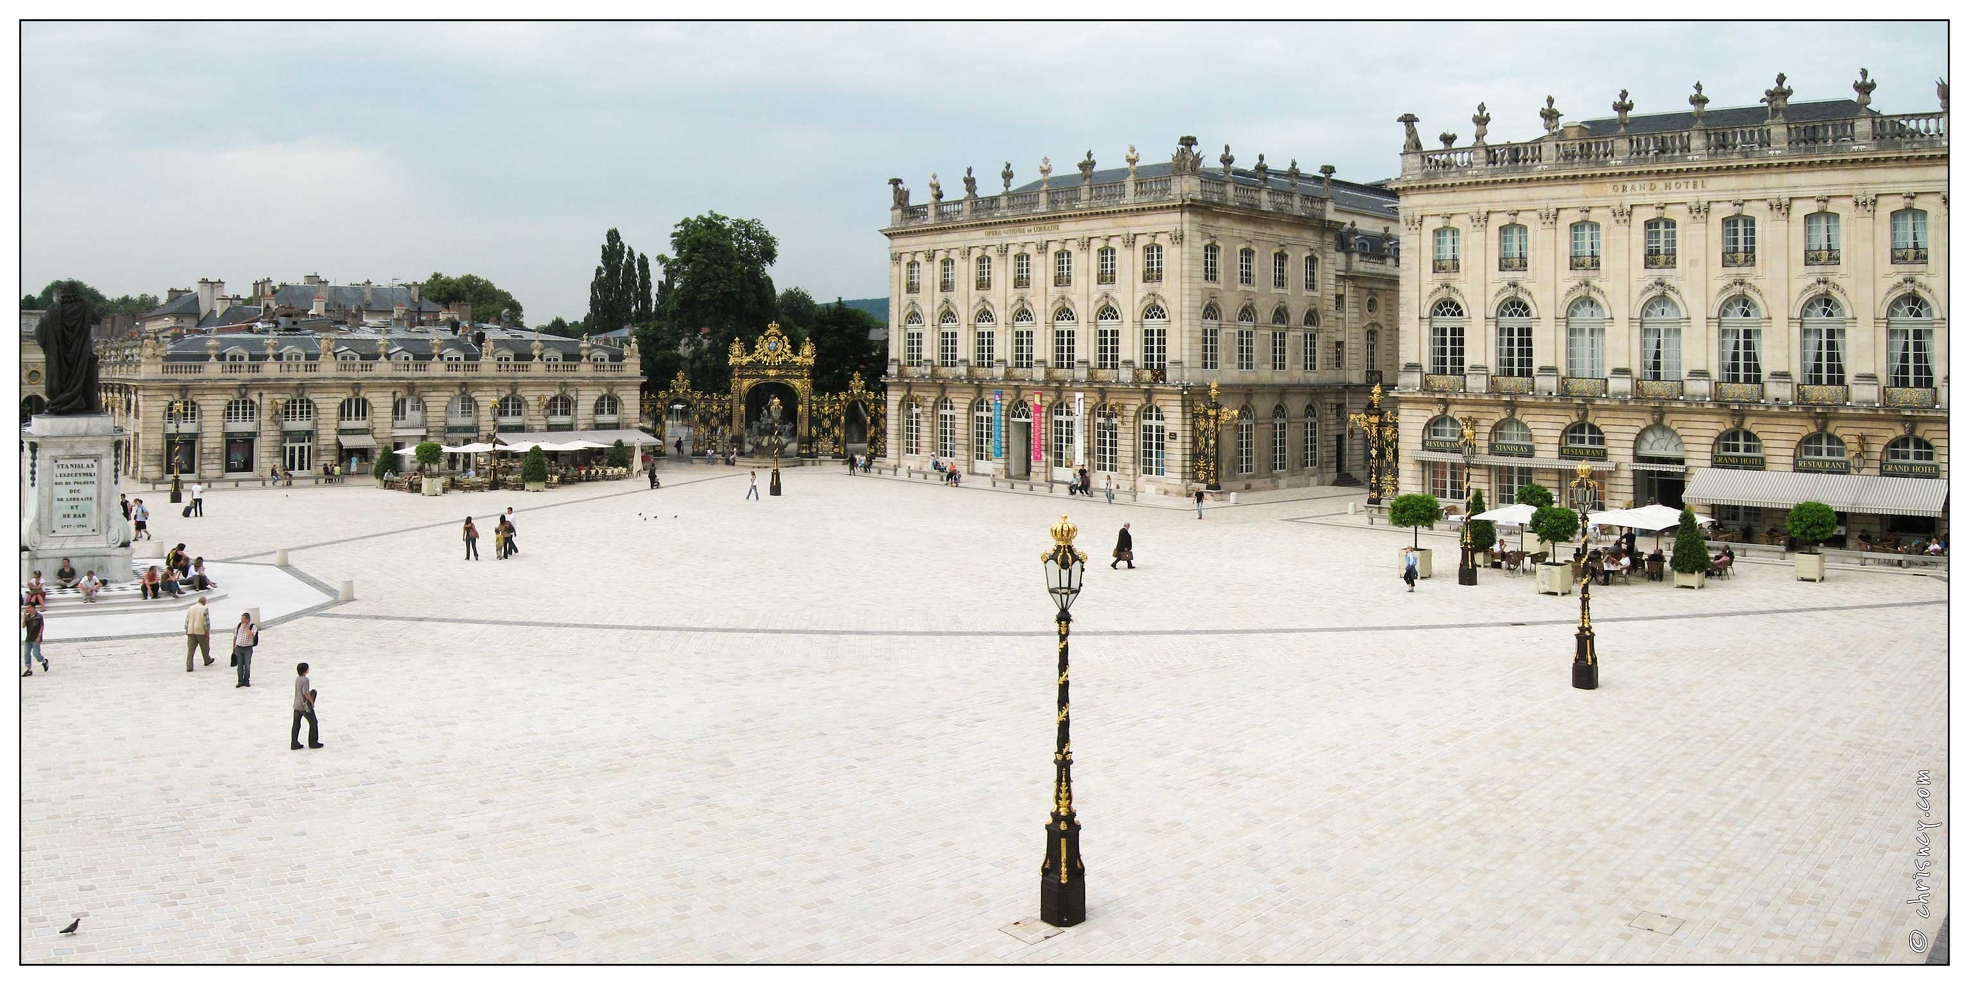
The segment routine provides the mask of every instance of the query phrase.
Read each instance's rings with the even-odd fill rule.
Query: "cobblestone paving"
[[[1530,580],[1486,572],[1475,589],[1454,585],[1453,561],[1409,595],[1393,561],[1408,532],[1287,521],[1345,509],[1341,496],[1189,512],[1176,502],[1126,505],[788,469],[786,497],[745,503],[743,471],[696,466],[668,471],[662,491],[622,481],[540,493],[418,497],[357,486],[211,493],[204,521],[165,516],[157,535],[217,559],[291,548],[295,567],[326,584],[353,577],[359,600],[268,630],[245,691],[218,665],[185,675],[176,638],[47,645],[54,672],[22,680],[22,961],[1596,961],[1921,962],[1908,933],[1935,935],[1947,910],[1946,582],[1898,572],[1842,572],[1821,586],[1790,581],[1788,568],[1758,565],[1698,593],[1639,582],[1595,591],[1603,688],[1569,687],[1575,599],[1536,596]],[[1000,929],[1036,912],[1053,724],[1051,626],[1038,561],[1058,514],[1071,513],[1092,561],[1074,622],[1076,792],[1089,876],[1089,922],[1031,946]],[[458,523],[510,504],[520,509],[520,558],[461,562]],[[287,750],[292,666],[313,663],[326,749]],[[1918,769],[1933,772],[1931,919],[1913,910]],[[1103,563],[1121,522],[1133,523],[1139,570],[1111,572]]]

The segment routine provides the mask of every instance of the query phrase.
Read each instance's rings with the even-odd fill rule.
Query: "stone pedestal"
[[[36,416],[24,433],[22,551],[23,581],[29,571],[39,569],[50,579],[64,557],[70,558],[78,572],[93,570],[104,582],[119,583],[132,579],[129,529],[120,511],[118,473],[128,449],[127,435],[117,431],[109,415]]]

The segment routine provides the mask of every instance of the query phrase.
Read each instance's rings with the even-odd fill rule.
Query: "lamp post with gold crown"
[[[1458,585],[1473,586],[1478,583],[1478,573],[1471,530],[1472,520],[1467,510],[1460,527],[1460,558],[1458,576]],[[1467,417],[1461,423],[1459,450],[1465,466],[1463,476],[1466,505],[1470,500],[1470,491],[1474,474],[1474,461],[1477,451],[1473,422]]]
[[[1080,828],[1072,805],[1069,705],[1069,610],[1079,592],[1086,556],[1072,546],[1077,529],[1064,515],[1050,530],[1055,546],[1041,556],[1049,593],[1056,606],[1057,650],[1058,657],[1054,808],[1048,823],[1046,855],[1042,865],[1041,918],[1047,924],[1060,927],[1072,926],[1085,921],[1085,871],[1079,851]]]
[[[1368,504],[1378,505],[1384,495],[1392,496],[1398,487],[1392,459],[1395,452],[1399,426],[1382,407],[1382,387],[1376,383],[1370,392],[1369,409],[1365,412],[1348,415],[1348,424],[1366,434],[1368,457]]]
[[[1573,686],[1578,689],[1598,689],[1598,667],[1594,634],[1590,619],[1590,586],[1592,582],[1591,570],[1585,570],[1580,579],[1580,620],[1576,635],[1575,655],[1572,667]]]
[[[1236,419],[1236,413],[1222,406],[1219,401],[1219,389],[1216,382],[1209,384],[1207,404],[1192,411],[1192,424],[1195,434],[1195,452],[1192,464],[1192,478],[1210,492],[1220,490],[1218,441],[1221,428]]]

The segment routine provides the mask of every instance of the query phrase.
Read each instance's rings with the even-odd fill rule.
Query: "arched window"
[[[1236,320],[1241,324],[1256,324],[1255,309],[1248,305],[1240,309]]]
[[[1236,340],[1237,350],[1237,370],[1246,371],[1255,370],[1255,310],[1248,305],[1240,310],[1237,317],[1238,325]]]
[[[470,424],[476,424],[476,404],[472,397],[460,395],[452,398],[448,401],[446,411],[447,423]]]
[[[511,351],[502,349],[497,351],[494,356],[496,364],[503,367],[512,364],[515,360],[515,354]]]
[[[1370,371],[1379,370],[1378,354],[1379,350],[1378,346],[1379,336],[1378,328],[1370,327],[1365,331],[1365,341],[1367,360],[1366,368]]]
[[[1601,245],[1600,226],[1596,221],[1578,221],[1570,226],[1571,259],[1570,268],[1577,270],[1596,270],[1600,268]]]
[[[974,319],[974,364],[983,367],[992,366],[996,359],[996,348],[995,317],[989,307],[978,309]]]
[[[549,348],[544,351],[540,357],[540,361],[547,363],[561,363],[563,360],[563,353],[557,349]]]
[[[957,417],[954,405],[950,398],[946,397],[937,402],[936,440],[936,454],[941,458],[948,460],[956,458],[956,449]]]
[[[972,402],[973,414],[973,442],[972,459],[982,463],[988,462],[994,458],[995,430],[995,420],[991,400],[979,399]]]
[[[1118,471],[1119,427],[1119,417],[1112,405],[1105,405],[1095,410],[1093,423],[1094,467],[1095,471],[1112,473]]]
[[[1462,375],[1464,371],[1465,349],[1465,310],[1457,301],[1445,298],[1436,302],[1431,311],[1430,373],[1436,375]]]
[[[400,424],[414,421],[421,424],[423,413],[423,405],[420,399],[416,397],[399,397],[394,400],[392,407],[394,421]]]
[[[610,360],[610,354],[608,349],[604,348],[594,348],[589,352],[588,360],[593,364],[607,364]]]
[[[524,418],[525,403],[523,399],[516,394],[509,394],[499,399],[495,404],[494,411],[494,417],[510,421]]]
[[[1214,301],[1205,304],[1202,313],[1202,326],[1199,334],[1201,350],[1201,368],[1205,370],[1218,370],[1220,363],[1220,310]]]
[[[1221,320],[1219,308],[1215,302],[1208,302],[1204,307],[1201,315],[1201,319],[1206,322],[1217,322]]]
[[[1281,405],[1276,405],[1272,414],[1271,453],[1271,470],[1275,473],[1285,473],[1288,469],[1288,416],[1285,408]]]
[[[1165,445],[1167,434],[1164,415],[1154,404],[1148,404],[1142,409],[1139,419],[1139,462],[1143,475],[1162,477],[1166,476],[1166,462]]]
[[[1273,311],[1271,317],[1271,324],[1278,326],[1285,326],[1291,323],[1288,309],[1283,305],[1278,305]]]
[[[567,394],[556,394],[547,401],[546,408],[546,414],[549,419],[560,418],[571,418],[573,414],[573,401]]]
[[[952,293],[955,289],[955,259],[950,257],[944,257],[939,262],[939,290],[944,293]]]
[[[456,349],[450,349],[444,351],[442,355],[443,361],[449,363],[462,362],[464,357],[462,352]],[[555,357],[552,361],[558,361],[559,353],[554,353]]]
[[[258,420],[257,405],[253,400],[245,398],[234,398],[227,403],[224,414],[224,424],[229,425],[256,425]]]
[[[1106,370],[1117,370],[1119,366],[1120,332],[1120,316],[1118,310],[1111,306],[1105,305],[1097,311],[1097,339],[1096,368]]]
[[[1719,312],[1720,343],[1719,382],[1755,384],[1762,382],[1761,363],[1761,312],[1753,300],[1746,295],[1737,295],[1725,300]]]
[[[1532,313],[1528,304],[1520,298],[1510,298],[1500,303],[1496,312],[1497,358],[1497,376],[1527,378],[1533,376],[1533,336]]]
[[[1563,433],[1561,445],[1561,457],[1576,458],[1604,458],[1606,450],[1605,433],[1597,426],[1589,422],[1579,421],[1568,426]]]
[[[957,366],[959,354],[959,340],[958,319],[955,310],[945,308],[939,315],[939,334],[938,365],[948,368]]]
[[[1679,463],[1684,459],[1684,446],[1678,433],[1672,428],[1664,424],[1652,424],[1637,435],[1635,451],[1637,461],[1660,464]]]
[[[905,343],[904,364],[908,366],[920,366],[924,364],[924,321],[919,311],[911,310],[905,315]]]
[[[197,403],[189,400],[183,401],[167,401],[165,405],[166,411],[165,418],[168,430],[176,431],[183,430],[196,430],[199,412]]]
[[[1254,266],[1255,262],[1255,252],[1250,246],[1239,249],[1238,258],[1238,272],[1239,284],[1243,286],[1253,286],[1255,282]]]
[[[1235,446],[1236,456],[1236,469],[1238,474],[1247,475],[1255,472],[1255,423],[1253,411],[1247,406],[1240,410],[1237,417]]]
[[[249,361],[249,355],[244,348],[234,347],[226,350],[224,354],[226,362],[245,362]]]
[[[912,310],[907,313],[905,320],[905,326],[920,327],[925,323],[919,311]]]
[[[1567,314],[1567,377],[1605,379],[1606,373],[1605,357],[1606,353],[1605,310],[1594,298],[1582,297],[1572,303]]]
[[[283,423],[312,423],[315,417],[312,401],[304,398],[297,398],[286,401],[282,407],[282,417]]]
[[[904,420],[903,447],[906,454],[916,455],[920,453],[922,422],[922,414],[920,404],[912,400],[903,402]]]
[[[1302,279],[1304,292],[1311,294],[1319,291],[1319,262],[1317,256],[1312,254],[1307,254],[1302,260]]]
[[[619,417],[620,405],[618,398],[611,394],[603,394],[597,398],[594,407],[594,415],[599,419],[614,419]]]
[[[370,415],[370,407],[367,399],[358,396],[344,399],[340,404],[338,410],[338,422],[346,424],[366,424]]]
[[[1054,341],[1052,366],[1059,368],[1069,368],[1075,365],[1077,357],[1077,343],[1076,316],[1070,307],[1063,305],[1053,313],[1054,331]]]
[[[1924,439],[1911,435],[1903,435],[1893,439],[1883,448],[1881,471],[1882,475],[1897,475],[1939,477],[1939,469],[1934,446]]]
[[[1847,471],[1847,450],[1845,442],[1835,435],[1825,431],[1819,431],[1806,436],[1801,440],[1797,450],[1794,471]]]
[[[1650,300],[1643,310],[1640,362],[1641,379],[1670,381],[1681,380],[1682,374],[1681,341],[1682,337],[1681,324],[1682,314],[1678,305],[1670,297],[1660,296]]]
[[[1434,248],[1434,272],[1454,272],[1460,270],[1460,231],[1454,228],[1445,227],[1436,229],[1433,234]]]
[[[1801,322],[1801,382],[1807,385],[1840,386],[1845,385],[1845,324],[1844,311],[1836,299],[1830,295],[1821,294],[1808,300],[1803,308]]]
[[[1301,468],[1307,472],[1318,471],[1320,459],[1318,409],[1310,403],[1306,405],[1302,422],[1302,455]]]
[[[990,290],[992,285],[992,259],[990,255],[982,253],[975,260],[975,288],[981,291]]]
[[[390,359],[396,362],[403,363],[408,363],[413,361],[414,357],[412,353],[404,349],[397,349],[390,354]]]
[[[1163,306],[1159,303],[1152,302],[1144,308],[1141,318],[1145,321],[1166,321],[1168,316]]]
[[[1917,294],[1909,293],[1895,299],[1888,307],[1888,386],[1899,388],[1931,388],[1935,385],[1933,364],[1934,338],[1933,311],[1929,304]]]
[[[1035,349],[1035,319],[1030,309],[1022,306],[1015,311],[1013,319],[1013,360],[1012,364],[1015,368],[1028,369],[1033,367],[1036,356]]]
[[[281,350],[281,361],[287,363],[297,363],[305,361],[306,355],[304,351],[298,347],[289,347]]]
[[[1716,440],[1711,465],[1720,468],[1762,469],[1764,465],[1761,439],[1751,431],[1741,428],[1735,428],[1722,432]]]
[[[1523,421],[1513,417],[1501,420],[1493,427],[1490,438],[1491,444],[1490,454],[1498,456],[1533,457],[1535,453],[1534,439],[1531,430]]]
[[[350,349],[341,349],[336,351],[335,357],[338,361],[343,363],[360,361],[360,354]]]
[[[1431,419],[1425,427],[1425,441],[1440,445],[1455,445],[1461,442],[1461,424],[1454,416],[1440,415]]]
[[[1077,443],[1074,428],[1073,410],[1071,404],[1061,403],[1054,405],[1051,410],[1052,435],[1051,462],[1053,466],[1063,468],[1071,466],[1074,460],[1074,448]]]
[[[1311,328],[1317,328],[1319,325],[1319,318],[1316,306],[1309,306],[1306,310],[1302,318],[1302,323],[1304,327]]]

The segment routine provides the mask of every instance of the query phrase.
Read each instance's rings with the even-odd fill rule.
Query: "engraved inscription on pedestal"
[[[90,535],[100,532],[100,519],[97,509],[100,461],[92,457],[57,457],[52,460],[50,471],[53,488],[53,511],[50,533],[57,536]]]

